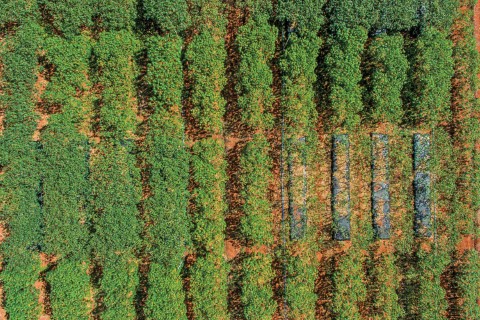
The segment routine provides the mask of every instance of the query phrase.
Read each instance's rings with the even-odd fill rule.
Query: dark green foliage
[[[123,29],[129,30],[133,28],[137,14],[136,6],[138,1],[134,0],[102,0],[96,2],[94,6],[94,18],[97,22],[98,26],[105,30],[112,31],[119,31]]]
[[[147,19],[152,20],[160,31],[164,33],[181,33],[188,27],[190,20],[187,10],[187,1],[183,0],[143,0],[144,16]]]
[[[94,10],[94,0],[38,0],[39,4],[46,15],[51,17],[51,22],[54,29],[60,31],[64,36],[69,37],[79,34],[82,28],[88,28],[92,26],[92,18]]]
[[[40,310],[38,302],[38,291],[33,287],[39,276],[40,268],[39,250],[41,250],[41,206],[38,198],[41,193],[40,182],[40,171],[37,163],[39,155],[37,142],[32,141],[32,137],[35,130],[37,117],[34,111],[33,93],[37,69],[37,59],[36,52],[41,42],[41,29],[37,24],[26,19],[17,29],[15,35],[5,37],[7,50],[2,55],[3,69],[4,93],[1,97],[2,108],[6,107],[4,123],[5,127],[0,142],[0,164],[4,173],[0,179],[1,187],[0,198],[2,205],[0,217],[3,224],[7,226],[9,237],[1,244],[1,252],[4,264],[1,276],[5,295],[4,307],[11,319],[32,319],[38,317]]]
[[[380,30],[394,30],[392,31],[408,30],[418,23],[418,0],[405,0],[401,1],[395,0],[378,0],[370,2],[376,2],[376,8],[378,11],[377,21],[375,21],[373,27]]]
[[[433,28],[427,27],[415,42],[411,60],[412,68],[410,74],[406,97],[407,107],[407,122],[424,123],[428,126],[435,126],[440,120],[447,120],[451,117],[450,106],[450,99],[451,79],[453,75],[452,42],[447,38],[447,34],[439,31]]]
[[[390,36],[385,34],[373,39],[367,50],[366,83],[367,87],[365,101],[371,118],[373,122],[383,122],[400,123],[403,117],[403,105],[401,97],[402,90],[407,78],[407,73],[409,66],[407,58],[403,50],[403,37],[399,34]]]
[[[419,14],[420,26],[423,28],[427,26],[431,26],[443,31],[448,32],[452,24],[456,11],[458,4],[459,0],[419,0],[419,8],[418,10]]]
[[[348,1],[342,0],[329,0],[326,9],[330,23],[330,29],[334,32],[340,30],[351,28],[358,28],[362,27],[368,30],[374,22],[376,22],[379,16],[379,11],[376,5],[376,1],[368,0],[352,0]]]
[[[186,314],[181,274],[183,263],[183,258],[189,238],[188,221],[186,213],[188,194],[187,190],[189,174],[189,155],[183,143],[183,133],[184,127],[181,112],[183,77],[181,60],[182,38],[173,35],[164,37],[150,37],[147,43],[148,69],[146,79],[152,90],[151,105],[155,110],[148,120],[149,130],[147,134],[145,145],[145,159],[148,169],[150,196],[145,200],[144,211],[151,223],[147,230],[147,251],[150,256],[149,288],[146,309],[146,313],[149,319],[186,319]]]
[[[361,67],[361,59],[368,34],[366,29],[362,27],[355,27],[357,28],[339,29],[329,38],[328,43],[329,51],[325,59],[325,67],[327,74],[329,93],[328,102],[332,111],[331,119],[332,125],[352,129],[360,123],[360,113],[363,108],[362,94],[363,88],[359,85],[362,78]]]
[[[276,19],[282,23],[291,31],[295,32],[301,37],[315,37],[324,22],[324,16],[322,12],[323,7],[326,1],[324,0],[302,0],[298,1],[290,0],[279,0]]]

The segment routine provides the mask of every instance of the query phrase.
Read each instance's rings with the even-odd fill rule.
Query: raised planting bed
[[[373,224],[375,235],[378,239],[390,239],[390,201],[389,184],[388,143],[388,136],[383,134],[372,134],[372,208]]]
[[[332,202],[333,224],[333,239],[342,241],[342,240],[350,240],[350,218],[351,214],[350,201],[350,170],[349,147],[349,139],[347,134],[339,134],[333,136],[332,143]]]
[[[307,174],[306,161],[305,144],[306,140],[304,136],[296,140],[294,139],[290,140],[290,145],[288,157],[289,189],[289,205],[290,227],[290,239],[295,240],[302,239],[305,234],[307,223],[307,209],[306,205],[307,189]]]
[[[415,134],[413,139],[414,149],[414,208],[415,214],[414,229],[416,237],[431,237],[431,177],[429,169],[431,143],[429,134]]]

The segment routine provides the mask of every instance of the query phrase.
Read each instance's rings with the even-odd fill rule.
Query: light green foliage
[[[289,203],[303,203],[302,197],[305,197],[306,204],[304,209],[306,214],[303,227],[305,231],[299,239],[287,241],[285,256],[286,282],[285,299],[289,317],[293,319],[314,319],[315,313],[316,296],[314,290],[316,275],[317,262],[313,256],[317,245],[317,231],[315,222],[313,204],[316,196],[304,193],[305,187],[308,191],[313,186],[308,178],[309,170],[313,165],[312,157],[317,143],[317,137],[313,129],[317,120],[317,110],[314,102],[316,75],[315,70],[321,42],[318,33],[322,27],[324,21],[323,10],[324,0],[311,0],[299,1],[283,0],[278,2],[277,18],[282,28],[282,51],[280,59],[280,68],[282,75],[281,109],[284,122],[284,159],[288,159],[289,163],[297,168],[305,165],[307,169],[307,179],[289,174],[288,180],[291,186],[288,191]],[[306,142],[299,148],[297,143],[301,138]],[[293,218],[287,215],[286,219]],[[287,172],[287,166],[283,169]]]
[[[186,57],[189,62],[189,70],[192,74],[193,88],[191,96],[194,107],[192,113],[202,129],[212,134],[221,132],[223,127],[222,118],[225,111],[225,100],[222,95],[221,90],[226,84],[225,70],[224,63],[226,56],[223,37],[219,40],[211,30],[205,30],[195,37],[187,49]]]
[[[190,22],[190,18],[187,11],[187,1],[183,0],[143,0],[144,13],[144,17],[149,20],[152,20],[159,30],[164,33],[170,32],[173,33],[181,33],[187,28]]]
[[[89,319],[90,308],[88,308],[87,301],[91,295],[90,290],[90,277],[88,273],[88,263],[80,261],[77,259],[60,259],[55,268],[47,273],[46,280],[49,284],[51,289],[49,296],[52,309],[52,319],[67,320],[72,320]]]
[[[264,245],[269,246],[273,244],[272,223],[270,215],[271,206],[266,195],[272,177],[271,168],[272,164],[268,154],[270,145],[263,135],[258,134],[254,136],[253,140],[247,143],[240,161],[241,171],[240,181],[243,187],[241,191],[241,195],[245,202],[243,208],[245,215],[242,221],[242,231],[248,243],[254,246],[259,246]]]
[[[463,300],[460,308],[462,319],[473,320],[480,314],[480,307],[478,304],[478,298],[480,295],[480,260],[478,252],[472,249],[467,251],[463,257],[464,261],[460,268],[459,283],[459,287]]]
[[[366,80],[367,84],[366,97],[366,104],[369,111],[369,116],[375,122],[384,122],[399,123],[403,117],[403,105],[401,97],[401,93],[404,85],[407,79],[407,71],[409,67],[408,61],[403,49],[403,36],[399,34],[390,36],[385,34],[373,39],[367,51],[367,75]]]
[[[11,319],[32,319],[38,317],[40,310],[38,302],[38,291],[33,287],[39,276],[40,268],[39,252],[42,248],[41,237],[41,209],[39,198],[41,192],[39,167],[37,163],[39,155],[37,143],[31,140],[35,130],[37,117],[34,111],[34,104],[32,95],[36,79],[37,65],[36,51],[41,44],[41,29],[37,24],[22,16],[25,20],[19,21],[19,25],[14,35],[8,35],[5,39],[7,47],[2,56],[3,68],[4,93],[0,98],[1,105],[5,110],[4,129],[0,142],[0,164],[4,173],[0,178],[1,189],[0,194],[1,209],[0,218],[3,224],[7,225],[9,236],[1,245],[1,249],[4,265],[1,275],[5,297],[4,307]]]
[[[325,59],[325,66],[328,78],[329,92],[329,102],[332,112],[331,121],[333,126],[340,126],[351,129],[360,124],[360,113],[363,108],[363,104],[362,97],[363,89],[359,83],[362,79],[361,66],[361,59],[368,34],[366,29],[362,27],[345,29],[338,29],[328,40],[329,51]]]
[[[134,154],[133,132],[136,127],[136,118],[134,106],[134,92],[133,84],[135,73],[133,58],[136,42],[132,34],[128,31],[123,30],[116,32],[103,32],[94,48],[94,52],[99,83],[102,87],[99,112],[100,141],[91,160],[91,182],[93,198],[95,234],[92,244],[95,249],[95,258],[102,267],[99,295],[103,298],[105,309],[102,313],[102,319],[129,319],[135,314],[134,305],[135,292],[138,281],[136,257],[133,255],[140,244],[140,225],[137,206],[141,199],[140,173],[136,165],[136,158]]]
[[[75,36],[69,41],[56,37],[47,38],[45,42],[46,58],[55,66],[55,71],[43,95],[43,99],[49,107],[61,106],[61,113],[50,116],[47,128],[42,132],[43,156],[43,182],[44,252],[55,256],[59,259],[56,268],[47,273],[47,280],[50,286],[51,307],[54,319],[87,319],[89,310],[86,301],[89,295],[90,279],[87,270],[90,250],[88,229],[91,216],[87,210],[90,190],[88,179],[88,158],[89,148],[86,135],[80,133],[78,128],[84,119],[88,103],[77,95],[89,89],[90,85],[86,75],[89,69],[88,63],[91,51],[90,40],[83,36]]]
[[[433,28],[426,28],[415,42],[415,47],[413,53],[412,67],[407,95],[408,110],[407,115],[407,121],[420,122],[430,126],[434,126],[441,120],[446,120],[451,117],[450,106],[450,99],[451,79],[453,75],[452,42],[447,38],[447,34],[441,32]]]
[[[182,39],[176,35],[161,37],[155,36],[148,39],[147,45],[148,67],[146,79],[152,90],[151,104],[155,111],[148,120],[149,130],[147,134],[145,145],[145,159],[148,170],[150,196],[145,200],[144,211],[147,217],[152,223],[147,230],[147,251],[150,256],[151,263],[148,282],[149,286],[147,302],[147,314],[149,319],[186,319],[186,314],[181,274],[184,253],[189,239],[188,220],[186,212],[188,197],[187,189],[189,174],[189,155],[183,143],[183,131],[184,127],[181,112],[183,77],[181,59]]]
[[[447,319],[446,315],[447,303],[445,298],[446,292],[442,286],[440,277],[444,269],[450,261],[448,254],[449,253],[439,252],[434,247],[433,250],[428,252],[421,249],[417,252],[418,260],[418,264],[416,267],[416,281],[418,281],[418,293],[419,297],[418,302],[418,312],[417,319]]]
[[[363,261],[364,260],[358,248],[352,247],[339,261],[338,266],[333,276],[333,281],[335,289],[333,299],[333,311],[336,315],[336,319],[362,319],[359,310],[359,303],[365,301],[367,292],[364,282]]]
[[[197,319],[227,319],[227,267],[223,258],[224,250],[224,239],[225,226],[224,214],[227,206],[224,201],[226,177],[226,163],[224,159],[224,149],[222,141],[214,138],[206,138],[199,141],[194,145],[192,158],[193,178],[197,186],[193,192],[193,199],[196,210],[193,219],[194,226],[192,237],[197,253],[197,259],[191,270],[191,291],[194,307],[194,312]]]
[[[394,254],[385,254],[375,261],[375,267],[373,271],[374,275],[376,290],[377,290],[374,294],[374,306],[376,311],[374,315],[374,319],[387,319],[392,320],[397,319],[401,319],[405,314],[399,302],[397,291],[400,285],[400,280],[398,276],[399,270],[395,264],[396,260]]]
[[[252,17],[249,22],[240,28],[237,37],[237,42],[241,59],[238,73],[239,81],[237,88],[239,95],[239,99],[238,103],[242,111],[242,119],[250,128],[260,128],[271,127],[273,119],[271,114],[269,114],[273,100],[273,94],[272,90],[273,76],[269,64],[274,55],[277,32],[276,28],[268,23],[269,18],[268,14],[257,14]]]
[[[136,126],[136,115],[133,107],[134,105],[135,92],[133,86],[134,76],[135,78],[133,55],[135,51],[137,44],[136,40],[131,32],[123,30],[118,32],[105,32],[100,35],[100,39],[94,48],[94,53],[99,74],[98,79],[103,88],[101,99],[102,106],[99,113],[102,137],[120,140],[131,136],[135,130]]]

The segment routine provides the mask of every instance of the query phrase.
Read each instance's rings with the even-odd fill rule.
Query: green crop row
[[[406,112],[406,117],[408,122],[416,124],[424,123],[427,127],[433,127],[441,121],[450,119],[451,79],[453,75],[452,42],[448,37],[448,33],[439,31],[440,30],[430,27],[426,27],[420,35],[414,42],[411,47],[411,69],[405,94]]]
[[[314,319],[317,297],[315,293],[315,283],[318,261],[315,256],[318,245],[318,233],[315,212],[316,198],[312,190],[314,185],[315,151],[318,144],[318,138],[314,130],[318,116],[314,99],[315,95],[314,85],[317,80],[316,73],[317,57],[320,50],[321,40],[317,35],[324,22],[322,8],[325,2],[321,0],[308,0],[302,1],[280,0],[277,5],[277,20],[281,33],[281,43],[280,70],[282,74],[281,108],[283,128],[283,158],[288,160],[283,169],[287,178],[287,191],[289,207],[287,212],[285,224],[292,230],[293,222],[300,222],[298,237],[284,229],[288,238],[284,254],[285,266],[285,299],[288,317],[294,319]],[[300,174],[301,168],[306,168],[306,175]],[[299,213],[303,216],[295,217]],[[300,221],[294,220],[300,217]]]
[[[59,37],[48,37],[44,46],[46,58],[54,67],[55,71],[51,78],[42,97],[47,109],[60,108],[61,112],[51,115],[48,121],[48,125],[41,135],[43,150],[43,157],[42,161],[44,246],[43,251],[57,259],[55,268],[47,273],[47,279],[50,289],[51,310],[54,319],[87,319],[89,310],[87,304],[90,288],[90,277],[87,272],[90,251],[89,240],[90,213],[88,203],[90,195],[90,186],[88,182],[89,166],[88,160],[89,154],[88,139],[85,132],[80,133],[86,116],[92,107],[88,96],[82,96],[91,86],[86,76],[89,71],[89,60],[91,52],[91,42],[87,36],[79,35],[66,40]]]
[[[133,86],[135,75],[133,56],[137,47],[136,39],[129,30],[107,31],[100,33],[98,41],[94,46],[93,52],[97,77],[96,80],[101,90],[96,110],[98,119],[98,133],[100,141],[95,147],[91,162],[91,182],[93,198],[94,216],[93,220],[95,231],[92,242],[95,258],[102,271],[97,295],[98,307],[102,312],[102,319],[123,319],[132,318],[135,314],[134,301],[138,278],[135,251],[140,245],[140,225],[137,206],[141,200],[140,171],[136,166],[136,158],[134,154],[134,132],[136,128],[135,99],[135,91]]]
[[[271,204],[268,197],[267,191],[272,178],[271,168],[272,164],[269,155],[270,146],[265,136],[265,129],[272,126],[273,117],[270,113],[273,100],[272,84],[273,75],[269,65],[275,51],[275,42],[279,31],[268,23],[273,10],[271,3],[257,0],[248,0],[241,3],[242,9],[248,11],[249,17],[247,23],[240,28],[236,40],[240,55],[240,62],[238,74],[239,80],[237,88],[239,95],[239,105],[242,110],[242,120],[250,129],[257,132],[245,146],[240,159],[240,168],[241,196],[244,202],[242,207],[244,214],[241,227],[242,233],[251,252],[247,252],[242,262],[242,301],[245,319],[271,319],[276,309],[276,303],[273,298],[273,290],[270,284],[275,276],[272,268],[273,224],[271,213]]]
[[[226,162],[223,157],[224,151],[223,141],[215,138],[206,138],[196,142],[193,148],[192,162],[193,178],[197,186],[193,191],[193,198],[195,206],[195,211],[193,219],[194,228],[192,238],[196,251],[196,260],[191,271],[191,289],[190,293],[194,304],[194,314],[197,319],[227,319],[227,267],[224,257],[224,232],[226,227],[224,216],[226,205],[223,199],[225,195],[226,173]]]
[[[363,109],[363,103],[362,99],[363,89],[360,84],[362,79],[361,62],[364,46],[368,36],[367,31],[364,27],[358,26],[351,28],[345,28],[339,29],[327,39],[327,44],[329,51],[325,59],[325,71],[327,75],[328,87],[328,101],[332,114],[330,120],[333,126],[341,126],[351,129],[360,123],[360,113]]]
[[[38,303],[39,292],[35,287],[41,269],[39,252],[42,248],[41,211],[41,196],[40,172],[37,162],[40,156],[38,143],[32,139],[36,127],[37,115],[34,111],[35,107],[34,96],[38,70],[37,61],[38,50],[41,45],[42,31],[35,18],[36,2],[31,3],[31,8],[16,11],[11,8],[24,5],[23,1],[11,1],[0,4],[2,15],[0,20],[2,24],[14,23],[15,25],[6,26],[8,32],[4,39],[5,43],[1,55],[3,67],[2,73],[3,91],[0,102],[5,115],[3,133],[0,139],[0,165],[2,169],[0,198],[2,203],[0,218],[9,236],[1,245],[1,254],[3,258],[2,283],[5,295],[4,308],[11,319],[31,319],[39,317],[41,309]]]
[[[375,122],[381,122],[400,123],[403,118],[403,103],[401,97],[403,87],[407,79],[407,72],[409,64],[403,48],[404,44],[404,40],[402,34],[397,34],[391,35],[383,34],[373,38],[367,49],[366,56],[367,63],[366,70],[366,82],[365,105],[369,112],[368,116]]]
[[[355,0],[351,1],[333,0],[328,2],[327,9],[328,15],[332,17],[331,29],[335,30],[339,30],[347,28],[363,27],[373,31],[407,31],[415,27],[423,27],[426,25],[431,25],[444,30],[448,30],[452,21],[453,13],[455,9],[456,0],[408,0],[400,2],[393,0]]]
[[[189,154],[183,143],[184,125],[181,112],[182,104],[183,75],[181,57],[183,42],[181,37],[172,34],[164,36],[152,36],[146,40],[148,63],[146,80],[151,90],[150,105],[154,111],[148,120],[148,130],[145,143],[145,154],[148,176],[149,195],[144,204],[144,213],[149,221],[147,231],[147,252],[150,257],[150,270],[148,278],[148,293],[145,313],[148,319],[186,319],[185,298],[182,281],[183,259],[190,236],[187,212],[189,165]]]
[[[480,195],[478,191],[480,171],[478,164],[479,162],[478,147],[480,136],[480,126],[478,117],[480,106],[475,96],[478,89],[479,57],[476,47],[474,32],[474,8],[477,1],[469,0],[461,0],[458,4],[458,8],[452,28],[454,47],[453,55],[455,67],[455,73],[452,80],[453,88],[453,96],[452,103],[455,147],[457,162],[457,174],[454,215],[456,219],[456,231],[464,236],[478,238],[478,226],[475,225],[476,213],[479,209]],[[479,264],[479,253],[472,248],[468,248],[464,253],[454,256],[454,261],[459,267],[459,272],[454,282],[458,288],[458,295],[457,302],[460,306],[458,317],[465,319],[474,319],[479,312],[478,300],[480,296],[478,276]]]
[[[226,210],[225,198],[226,174],[225,147],[221,136],[223,132],[223,118],[226,102],[222,95],[222,90],[226,84],[225,67],[226,52],[225,48],[226,20],[223,14],[224,4],[218,0],[195,0],[190,3],[189,7],[193,25],[197,27],[193,31],[193,38],[189,44],[185,54],[191,86],[189,100],[194,121],[200,131],[208,135],[201,138],[192,137],[193,141],[191,165],[192,179],[195,187],[192,192],[192,201],[194,208],[192,212],[193,227],[192,236],[196,259],[190,270],[190,295],[193,305],[193,314],[196,319],[228,319],[227,300],[227,281],[228,267],[224,258],[224,237],[226,225],[224,217]]]

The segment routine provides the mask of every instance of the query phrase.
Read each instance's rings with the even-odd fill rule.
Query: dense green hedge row
[[[366,71],[366,84],[365,105],[369,112],[368,115],[373,122],[388,122],[398,124],[403,118],[403,102],[401,98],[403,87],[407,79],[407,72],[409,64],[403,48],[404,44],[403,36],[400,34],[389,35],[383,34],[372,39],[372,41],[369,45],[366,53],[367,57],[365,58],[367,62]]]
[[[134,79],[135,75],[133,56],[137,47],[136,39],[129,30],[107,31],[100,33],[98,41],[95,45],[93,53],[97,75],[96,81],[101,87],[97,110],[99,143],[95,147],[91,163],[91,181],[94,205],[94,225],[95,231],[92,243],[96,260],[102,271],[97,297],[100,303],[99,310],[102,310],[102,319],[132,318],[135,314],[134,301],[138,278],[135,251],[139,246],[141,225],[138,219],[137,205],[140,201],[141,194],[139,170],[136,166],[136,158],[133,153],[134,147],[133,134],[136,128]],[[120,19],[118,24],[124,26],[124,21],[117,16],[125,16],[122,12],[109,11],[108,2],[99,12],[106,11],[112,14],[108,19]]]
[[[276,18],[281,29],[282,39],[281,46],[280,69],[282,76],[281,109],[283,125],[283,159],[288,159],[283,169],[287,178],[289,205],[303,203],[302,197],[306,197],[306,203],[304,208],[291,207],[287,212],[296,212],[297,208],[307,217],[306,226],[302,226],[305,230],[298,239],[287,232],[287,238],[285,264],[286,279],[285,298],[288,317],[294,319],[314,319],[316,302],[315,283],[318,262],[315,258],[315,253],[318,247],[317,238],[318,232],[313,204],[315,200],[313,190],[313,183],[314,153],[318,144],[318,139],[314,130],[317,119],[317,112],[314,100],[315,95],[314,84],[317,80],[316,73],[317,58],[321,43],[318,33],[324,22],[324,16],[322,10],[324,0],[306,0],[302,1],[280,0],[278,5]],[[300,175],[294,173],[298,168],[306,167],[307,180]],[[293,221],[293,217],[287,216],[286,226]],[[296,143],[304,139],[305,143]]]
[[[328,2],[327,8],[327,12],[331,19],[331,28],[335,30],[361,26],[372,31],[407,31],[414,27],[423,27],[427,25],[431,25],[447,31],[451,24],[456,4],[456,0],[408,0],[399,2],[395,0],[355,0],[351,1],[333,0]]]
[[[242,110],[242,121],[255,133],[250,141],[245,145],[240,160],[241,171],[239,177],[241,184],[241,196],[244,202],[242,207],[244,214],[241,228],[246,244],[249,249],[242,262],[242,279],[241,283],[242,291],[241,295],[245,319],[271,319],[276,309],[276,303],[273,299],[273,291],[270,285],[274,276],[274,272],[272,268],[273,224],[270,204],[267,191],[273,177],[271,171],[272,162],[269,156],[270,146],[265,135],[265,129],[271,128],[273,117],[269,112],[273,102],[273,94],[272,90],[273,76],[270,66],[275,50],[275,43],[278,31],[275,27],[268,23],[273,9],[271,3],[257,0],[246,0],[241,3],[242,9],[248,12],[248,22],[239,29],[236,41],[240,52],[239,79],[237,89],[239,96],[239,105]]]
[[[226,102],[222,95],[222,91],[226,83],[225,68],[226,51],[225,46],[226,20],[222,12],[224,6],[220,0],[194,0],[190,6],[190,12],[195,29],[193,38],[186,51],[186,57],[191,85],[189,99],[192,105],[192,114],[199,130],[207,135],[193,142],[191,166],[194,187],[192,197],[194,206],[192,239],[196,253],[196,260],[190,270],[190,294],[193,305],[193,311],[195,319],[228,319],[227,302],[227,279],[228,269],[224,256],[224,238],[226,226],[224,216],[227,207],[225,202],[226,172],[225,150],[223,138],[223,118]]]
[[[40,172],[37,162],[40,156],[38,143],[32,140],[38,116],[34,111],[35,105],[34,97],[35,91],[34,86],[37,78],[38,66],[37,52],[41,44],[42,31],[35,18],[36,2],[31,3],[29,8],[15,12],[14,7],[24,5],[23,1],[11,1],[0,4],[1,23],[14,22],[15,26],[6,27],[10,33],[4,37],[5,44],[2,53],[4,93],[1,97],[1,107],[5,113],[3,134],[0,141],[0,164],[2,168],[1,183],[1,220],[9,235],[1,245],[3,259],[2,282],[5,295],[4,308],[12,319],[31,319],[39,317],[41,309],[38,303],[39,292],[35,287],[35,283],[39,277],[40,267],[40,259],[39,252],[42,248],[41,211],[41,203],[38,197],[41,193]]]
[[[183,138],[184,126],[181,111],[183,80],[181,56],[183,41],[179,36],[172,35],[152,36],[147,41],[148,70],[146,79],[151,89],[150,104],[154,111],[148,120],[148,129],[145,145],[145,156],[148,174],[149,197],[145,200],[144,213],[149,221],[147,232],[147,252],[150,257],[150,269],[148,277],[148,292],[145,315],[150,319],[186,319],[185,296],[183,292],[182,275],[183,259],[189,239],[189,226],[186,212],[188,196],[187,190],[189,174],[189,154],[184,145]]]
[[[431,27],[426,27],[412,45],[411,60],[412,67],[409,76],[405,99],[407,112],[407,121],[413,123],[418,124],[423,123],[429,127],[433,127],[443,120],[448,120],[451,116],[450,109],[451,91],[451,79],[453,75],[452,42],[448,37],[448,33],[440,31]]]
[[[88,97],[82,96],[91,86],[86,76],[89,71],[89,60],[91,52],[91,41],[82,34],[68,40],[58,37],[48,37],[45,42],[46,59],[54,66],[55,71],[43,94],[43,100],[46,104],[46,108],[61,108],[61,112],[50,116],[48,125],[42,134],[41,139],[43,147],[43,180],[44,252],[57,258],[56,268],[46,273],[49,286],[52,313],[54,319],[87,319],[89,310],[86,302],[89,297],[90,285],[90,277],[87,273],[89,254],[89,229],[91,216],[88,207],[90,188],[88,181],[89,167],[88,168],[89,147],[86,134],[79,131],[92,107]]]
[[[360,26],[352,28],[345,28],[339,29],[327,39],[327,44],[329,51],[325,59],[325,71],[327,75],[328,87],[328,103],[332,113],[329,120],[333,126],[339,126],[351,129],[360,123],[360,113],[363,109],[363,105],[362,96],[363,90],[360,84],[362,79],[361,66],[361,59],[367,37],[367,29]]]

